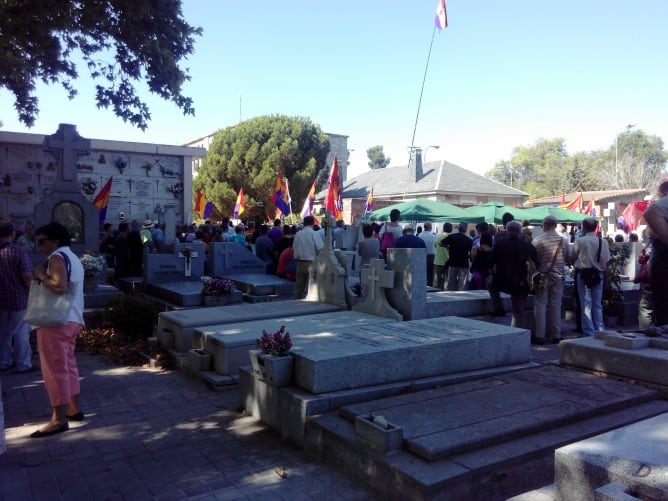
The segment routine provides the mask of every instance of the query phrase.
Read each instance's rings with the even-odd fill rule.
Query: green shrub
[[[105,309],[105,322],[117,331],[134,338],[146,339],[152,335],[154,326],[157,321],[157,311],[154,305],[151,301],[135,296],[125,295],[113,297],[109,304]]]

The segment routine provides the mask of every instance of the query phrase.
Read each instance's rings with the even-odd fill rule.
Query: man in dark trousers
[[[529,290],[526,263],[531,258],[538,267],[539,262],[536,250],[533,245],[521,238],[522,232],[522,225],[517,221],[509,221],[506,227],[509,236],[500,240],[495,240],[488,263],[493,272],[489,289],[490,296],[494,307],[493,315],[499,316],[506,315],[500,297],[500,291],[511,295],[512,309],[512,315],[511,326],[526,328],[525,315],[525,306]]]
[[[470,264],[469,260],[472,247],[472,240],[466,233],[468,224],[463,222],[458,225],[459,232],[450,234],[438,244],[447,247],[449,251],[447,291],[452,291],[465,290],[468,278]]]

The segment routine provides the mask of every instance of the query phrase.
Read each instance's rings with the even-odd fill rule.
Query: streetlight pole
[[[619,136],[625,131],[622,131],[616,135],[615,142],[615,183],[618,183],[619,179],[618,170],[618,142]],[[635,128],[635,124],[628,124],[625,128],[626,132],[630,131],[634,126]]]

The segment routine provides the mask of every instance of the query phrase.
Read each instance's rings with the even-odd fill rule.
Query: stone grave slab
[[[92,291],[84,294],[84,308],[104,308],[112,298],[123,295],[123,292],[117,288],[109,284],[101,283]]]
[[[604,331],[595,337],[588,337],[569,340],[559,345],[559,363],[568,366],[573,366],[663,386],[668,388],[668,339],[660,337],[648,337],[641,333],[626,332],[622,334],[615,332]]]
[[[461,316],[466,317],[483,316],[487,316],[492,309],[492,305],[488,291],[484,290],[458,291],[438,291],[432,293],[428,293],[426,297],[426,313],[428,318],[435,318],[443,316]],[[510,295],[501,292],[501,299],[505,309],[509,312],[511,311],[511,302]],[[527,299],[526,307],[528,313],[533,307],[533,297],[531,294]]]
[[[180,281],[176,282],[172,282],[156,284],[152,285],[150,289],[151,294],[167,302],[177,306],[187,307],[198,306],[202,305],[202,296],[201,296],[203,285],[201,282],[187,281]]]
[[[288,300],[277,303],[237,304],[232,305],[163,312],[158,315],[158,333],[174,339],[174,346],[165,346],[169,348],[174,348],[179,351],[186,351],[192,348],[192,335],[195,327],[218,324],[238,322],[245,319],[255,319],[272,318],[289,315],[294,317],[319,313],[333,312],[339,309],[333,305],[299,300]]]
[[[403,315],[391,306],[387,300],[386,290],[394,287],[394,271],[386,269],[386,265],[383,259],[371,259],[369,265],[362,268],[360,274],[360,283],[362,287],[362,300],[353,306],[354,310],[387,317],[397,320],[403,320]]]
[[[249,364],[248,350],[257,348],[256,341],[261,337],[263,329],[273,333],[283,325],[290,334],[293,344],[292,352],[296,357],[300,353],[302,345],[316,339],[325,339],[335,335],[346,326],[353,325],[360,326],[386,324],[393,321],[386,318],[359,312],[345,310],[331,313],[324,313],[294,317],[290,315],[277,315],[266,319],[218,325],[213,325],[195,328],[193,335],[193,347],[200,347],[213,355],[215,371],[221,374],[232,374],[238,372],[239,367]]]
[[[312,393],[319,393],[381,384],[491,367],[524,363],[530,360],[530,334],[527,330],[457,317],[438,318],[364,326],[346,325],[335,335],[306,337],[300,340],[300,349],[295,352],[295,385]]]
[[[225,273],[219,277],[233,281],[238,289],[245,293],[259,296],[272,295],[285,297],[286,296],[291,297],[294,292],[295,282],[273,275],[269,275],[265,273],[249,272],[244,273]]]
[[[349,405],[336,411],[321,413],[305,421],[306,431],[305,449],[312,455],[349,474],[380,492],[382,497],[421,500],[444,499],[470,499],[501,500],[552,483],[555,449],[578,440],[666,412],[668,403],[661,400],[659,393],[641,387],[554,366],[543,366],[445,386]],[[361,445],[355,434],[355,416],[370,414],[381,416],[403,429],[404,449],[385,455],[374,453]],[[420,433],[424,433],[421,452],[431,451],[433,460],[415,454],[415,448],[410,445]],[[497,428],[513,414],[515,418],[507,435]],[[451,455],[439,458],[435,446],[454,451]],[[504,394],[522,407],[516,410],[504,402]],[[594,499],[586,496],[566,496],[558,499]],[[556,413],[552,418],[542,408],[554,409]]]
[[[555,491],[558,499],[668,499],[668,412],[564,447],[555,451]],[[617,492],[613,497],[604,497],[596,494],[611,491]]]
[[[428,461],[434,461],[555,427],[567,422],[635,403],[635,396],[641,400],[654,395],[654,391],[641,389],[637,391],[623,384],[610,385],[602,384],[600,379],[572,371],[565,371],[553,366],[547,366],[479,381],[475,381],[343,408],[342,413],[349,415],[353,421],[355,416],[369,414],[380,415],[404,428],[405,449]],[[428,415],[429,419],[420,419],[420,415]]]
[[[243,246],[234,242],[212,242],[209,244],[208,257],[208,271],[211,276],[216,277],[223,277],[230,274],[247,273],[257,273],[266,274],[267,264]]]

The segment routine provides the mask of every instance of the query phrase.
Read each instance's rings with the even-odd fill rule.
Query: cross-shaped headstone
[[[322,221],[325,227],[325,231],[324,250],[330,252],[331,252],[333,248],[332,239],[333,230],[335,226],[336,222],[331,213],[328,211]]]
[[[226,270],[231,267],[229,265],[230,260],[229,257],[233,254],[233,250],[227,245],[225,245],[221,247],[218,247],[217,252],[218,255],[222,255],[223,257],[223,269]],[[229,244],[232,245],[239,245],[235,243],[236,244]]]
[[[189,277],[191,276],[191,258],[198,258],[198,252],[194,251],[191,248],[187,247],[178,253],[178,257],[185,258],[184,265],[184,276]]]
[[[367,285],[370,287],[369,292],[371,300],[374,300],[378,295],[380,298],[381,288],[392,288],[394,285],[394,272],[391,270],[386,270],[384,260],[378,259],[371,259],[370,261],[369,268],[363,268],[361,271],[361,275],[360,279],[362,285]]]
[[[58,131],[54,134],[46,137],[43,144],[45,149],[54,153],[60,165],[60,175],[62,180],[66,182],[73,182],[77,180],[77,169],[76,165],[79,157],[86,155],[90,153],[91,144],[90,140],[82,138],[78,133],[75,126],[70,124],[60,124]]]

